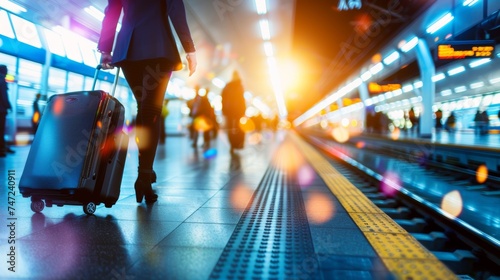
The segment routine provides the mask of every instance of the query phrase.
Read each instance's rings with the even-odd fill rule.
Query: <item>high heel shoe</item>
[[[142,201],[145,195],[144,192],[144,181],[137,179],[134,186],[135,190],[136,198],[137,203],[142,203]]]
[[[149,193],[147,194],[145,194],[145,200],[146,204],[151,204],[156,202],[158,198],[158,195],[151,189]]]
[[[147,204],[157,202],[158,196],[153,190],[151,184],[157,181],[156,174],[154,171],[150,172],[146,172],[140,171],[137,179],[135,183],[136,201],[141,204],[144,197]]]
[[[152,184],[140,179],[136,179],[135,185],[136,199],[137,203],[142,203],[143,198],[145,198],[145,203],[150,204],[156,202],[158,198],[158,196],[153,190],[151,185]]]

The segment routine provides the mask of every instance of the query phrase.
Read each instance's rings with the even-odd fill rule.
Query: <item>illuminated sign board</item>
[[[491,58],[494,56],[495,46],[495,42],[492,40],[482,40],[478,41],[452,41],[438,44],[437,49],[437,60],[453,60],[469,58]]]
[[[401,84],[389,84],[381,85],[377,83],[369,83],[368,88],[369,92],[372,93],[382,93],[392,91],[399,89],[401,89]]]

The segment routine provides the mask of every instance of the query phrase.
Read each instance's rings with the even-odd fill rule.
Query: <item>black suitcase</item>
[[[31,146],[25,166],[19,184],[19,189],[23,197],[31,197],[31,209],[35,212],[41,212],[45,206],[82,205],[85,213],[90,215],[94,213],[97,205],[103,202],[107,208],[112,207],[118,200],[128,145],[129,137],[122,129],[124,122],[124,106],[113,96],[103,91],[94,89],[99,69],[99,66],[95,74],[93,90],[54,95],[50,97]],[[113,93],[115,92],[119,74],[118,69],[113,87]]]

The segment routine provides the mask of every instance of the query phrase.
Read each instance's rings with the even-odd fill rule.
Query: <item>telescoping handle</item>
[[[113,96],[115,96],[115,94],[119,78],[120,71],[120,67],[116,67],[117,69],[115,77],[111,94]],[[103,68],[102,67],[101,65],[98,65],[95,72],[94,77],[92,88],[92,90],[95,90],[95,88],[97,81],[99,71]]]

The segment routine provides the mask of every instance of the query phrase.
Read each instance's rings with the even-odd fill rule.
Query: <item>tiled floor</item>
[[[158,202],[151,206],[136,203],[133,186],[136,176],[137,164],[135,143],[131,143],[125,168],[120,197],[117,203],[111,209],[99,204],[94,216],[84,214],[81,206],[46,207],[40,214],[34,214],[30,209],[30,199],[22,197],[17,190],[15,198],[15,229],[11,232],[16,244],[9,244],[9,229],[4,225],[1,229],[0,243],[1,261],[0,278],[59,279],[207,279],[232,233],[241,215],[268,166],[273,151],[282,139],[280,135],[267,132],[260,136],[260,143],[255,143],[250,137],[246,148],[232,157],[224,134],[214,141],[212,150],[208,153],[201,148],[193,149],[187,137],[168,137],[166,144],[159,147],[155,169],[158,175],[155,187],[159,196]],[[18,184],[30,146],[15,147],[16,153],[0,160],[0,171],[6,183],[8,170],[14,170]],[[7,225],[7,189],[3,183],[4,188],[0,193],[0,221]],[[11,246],[15,246],[15,263],[6,264]],[[8,271],[8,267],[14,267],[15,272]]]
[[[251,198],[262,179],[276,152],[286,150],[280,155],[285,157],[284,162],[304,167],[302,177],[310,179],[308,187],[301,189],[308,218],[317,263],[312,264],[315,268],[319,265],[325,278],[329,275],[349,275],[354,279],[371,279],[370,271],[389,277],[376,255],[338,201],[299,155],[287,151],[286,132],[274,133],[267,132],[260,135],[248,135],[246,148],[231,156],[229,152],[229,146],[223,133],[213,142],[212,149],[206,153],[201,147],[193,150],[187,137],[167,137],[167,143],[159,148],[155,167],[158,177],[155,187],[159,196],[158,202],[151,206],[136,203],[133,185],[136,178],[137,162],[137,153],[134,142],[130,144],[119,201],[110,209],[100,205],[92,217],[84,214],[81,206],[70,206],[46,208],[39,214],[34,214],[30,209],[30,199],[21,197],[16,191],[13,217],[8,214],[8,170],[14,170],[17,184],[22,173],[30,146],[15,147],[16,153],[0,160],[0,176],[4,176],[0,198],[0,279],[205,279],[209,278]],[[376,171],[383,162],[385,168],[392,168],[397,172],[401,166],[384,158],[373,158],[359,151],[351,153]],[[402,182],[423,177],[421,171],[416,170],[401,178]],[[442,185],[429,176],[427,183],[435,194]],[[9,263],[11,250],[14,245],[15,262]],[[315,222],[315,217],[330,217],[320,222]],[[15,221],[15,228],[10,229],[7,225]],[[334,213],[328,211],[322,205],[330,206]],[[447,193],[445,188],[439,195]]]

